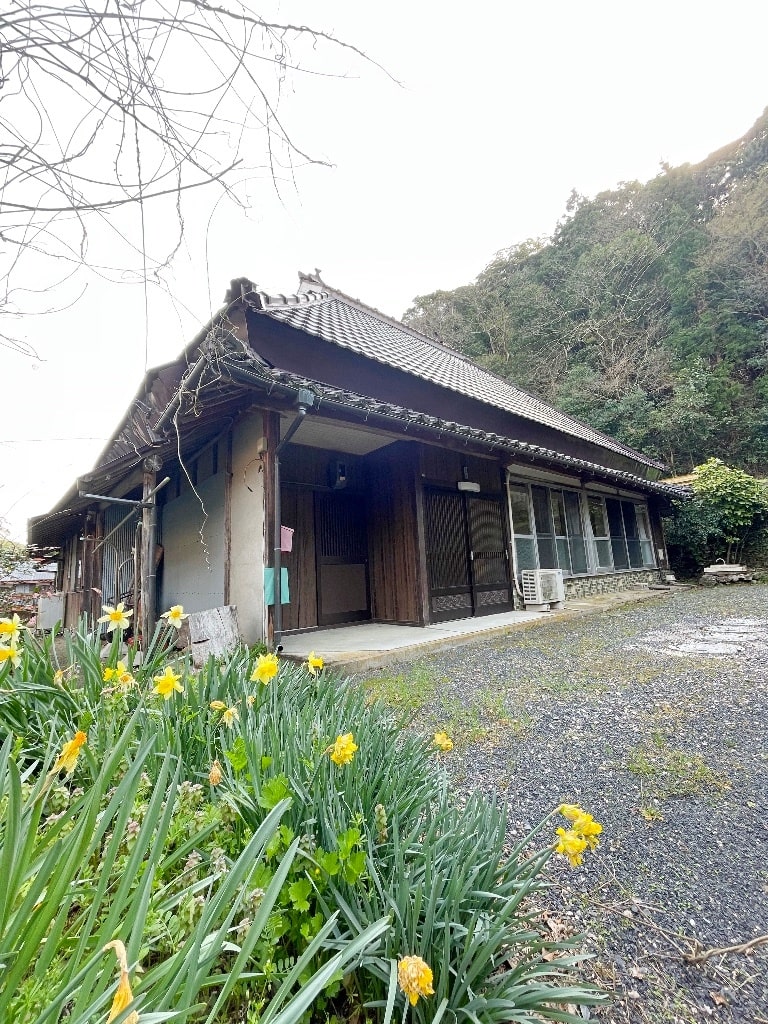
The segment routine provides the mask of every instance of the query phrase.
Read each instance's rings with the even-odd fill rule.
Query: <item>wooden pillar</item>
[[[424,501],[424,491],[422,467],[422,446],[418,445],[417,452],[412,480],[413,480],[416,519],[417,545],[417,576],[419,625],[426,626],[431,620],[431,611],[429,601],[429,580],[426,553],[426,531]]]
[[[94,622],[101,614],[103,581],[102,577],[104,548],[101,544],[105,532],[104,523],[104,513],[101,509],[96,512],[94,534],[93,579],[91,597],[91,612]]]
[[[93,600],[95,596],[93,588],[98,585],[95,579],[94,548],[95,546],[96,512],[92,510],[87,513],[84,527],[82,547],[82,611],[93,622]]]
[[[158,472],[162,467],[162,461],[156,456],[151,456],[143,461],[143,489],[142,500],[145,504],[142,511],[141,554],[140,567],[141,578],[140,597],[142,642],[144,650],[148,647],[153,635],[157,618],[156,603],[157,599],[156,586],[156,519],[157,513],[156,496],[152,494],[156,486]]]

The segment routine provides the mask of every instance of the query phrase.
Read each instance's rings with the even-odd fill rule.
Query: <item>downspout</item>
[[[300,426],[307,412],[314,404],[315,394],[307,389],[299,389],[297,398],[298,412],[285,434],[276,447],[273,462],[274,519],[273,583],[274,589],[273,638],[273,649],[278,654],[282,649],[282,602],[281,573],[282,566],[281,517],[280,455]]]

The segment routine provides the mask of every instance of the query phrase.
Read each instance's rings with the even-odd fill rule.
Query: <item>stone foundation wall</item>
[[[638,570],[564,579],[566,598],[587,597],[616,592],[633,588],[639,585],[660,582],[661,577],[660,570]]]

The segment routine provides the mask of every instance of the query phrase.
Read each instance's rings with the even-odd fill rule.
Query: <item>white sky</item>
[[[94,461],[141,383],[145,368],[173,359],[222,301],[230,279],[244,274],[269,291],[294,291],[299,270],[321,269],[325,281],[392,315],[401,316],[416,295],[471,282],[498,250],[530,237],[551,234],[572,188],[591,196],[624,180],[646,180],[657,173],[660,162],[695,162],[746,132],[768,103],[765,44],[768,33],[768,5],[756,0],[734,0],[725,7],[710,0],[647,0],[643,3],[482,0],[462,5],[425,0],[283,2],[279,9],[284,20],[314,24],[360,46],[402,82],[401,88],[377,70],[329,54],[330,70],[351,70],[356,77],[307,80],[282,110],[301,147],[332,161],[335,168],[303,167],[277,200],[266,179],[253,180],[254,209],[246,216],[222,206],[214,213],[206,246],[203,228],[210,212],[203,193],[196,197],[199,224],[191,218],[172,282],[175,304],[160,293],[151,294],[149,330],[145,337],[142,288],[93,279],[79,305],[64,313],[26,319],[19,332],[43,357],[39,364],[0,349],[3,386],[0,404],[0,513],[18,539],[24,538],[27,517],[46,512]]]

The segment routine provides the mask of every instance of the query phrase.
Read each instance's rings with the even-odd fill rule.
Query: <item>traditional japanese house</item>
[[[318,275],[302,275],[296,295],[268,295],[245,278],[233,282],[222,308],[175,362],[148,373],[124,419],[91,473],[81,478],[49,514],[30,520],[29,542],[59,549],[69,625],[81,611],[98,614],[101,603],[144,601],[144,616],[179,603],[189,612],[236,604],[241,633],[248,642],[341,623],[372,621],[418,625],[502,611],[548,595],[535,589],[541,581],[562,574],[565,597],[617,589],[656,580],[668,569],[660,515],[679,489],[660,482],[662,464],[564,414],[432,339],[329,287]]]

